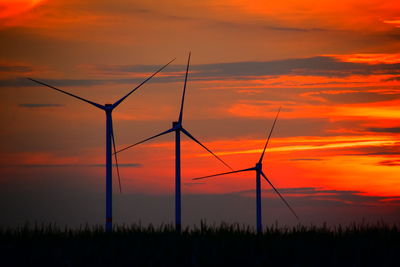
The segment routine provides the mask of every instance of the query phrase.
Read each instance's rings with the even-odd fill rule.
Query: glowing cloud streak
[[[357,147],[378,146],[392,146],[397,144],[397,141],[388,139],[386,140],[374,140],[358,141],[354,141],[338,143],[330,143],[315,145],[292,145],[276,147],[269,148],[269,152],[287,152],[292,151],[315,150],[323,150],[328,149],[347,148]],[[233,151],[219,152],[218,155],[225,155],[246,154],[261,153],[263,149],[250,149],[252,150]],[[201,158],[209,155],[203,153],[202,154],[198,154]],[[311,141],[306,139],[302,142],[309,142]],[[314,140],[310,142],[318,142],[321,140]]]

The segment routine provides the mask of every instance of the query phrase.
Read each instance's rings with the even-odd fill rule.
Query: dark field
[[[208,226],[204,224],[197,228],[184,230],[181,235],[175,234],[171,226],[150,227],[128,226],[116,227],[112,234],[104,234],[101,227],[95,228],[84,227],[76,230],[61,229],[52,225],[44,226],[25,226],[20,228],[0,230],[0,266],[219,266],[400,266],[400,225],[388,225],[379,223],[374,225],[361,224],[334,228],[310,226],[298,226],[291,228],[272,227],[265,230],[263,235],[254,234],[253,229],[238,225]]]

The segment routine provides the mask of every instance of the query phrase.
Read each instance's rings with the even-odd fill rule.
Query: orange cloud
[[[383,74],[375,74],[373,75],[352,75],[343,77],[332,77],[307,75],[291,75],[269,76],[261,76],[247,79],[245,83],[241,80],[230,80],[222,82],[214,82],[212,81],[204,82],[205,86],[202,89],[207,90],[252,90],[274,88],[335,88],[361,87],[364,88],[368,86],[393,86],[400,85],[400,81],[397,80],[395,75]],[[331,76],[335,76],[334,71]],[[212,86],[208,86],[209,83]],[[341,74],[337,73],[338,76]]]
[[[397,106],[383,106],[385,107],[378,106],[374,107],[368,106],[337,106],[332,110],[331,115],[339,117],[355,117],[373,119],[371,118],[392,119],[398,119],[400,116],[400,111]]]
[[[357,190],[364,191],[368,195],[381,195],[386,196],[397,195],[400,185],[397,178],[398,172],[395,167],[378,163],[391,156],[374,156],[354,155],[353,148],[370,147],[382,148],[386,146],[397,145],[397,141],[389,136],[337,136],[335,137],[308,137],[276,138],[272,140],[271,146],[267,151],[267,156],[264,163],[266,172],[279,187],[291,187],[316,185],[329,188],[339,188],[347,190]],[[231,149],[225,150],[216,150],[217,154],[227,160],[236,168],[250,167],[258,160],[264,140],[243,140],[231,142]],[[206,185],[199,186],[199,190],[217,192],[226,192],[230,190],[239,190],[245,188],[251,188],[255,185],[252,173],[246,173],[206,180]],[[195,177],[219,172],[218,167],[204,166],[197,160],[198,166],[189,172]],[[222,148],[221,142],[217,141],[208,144],[216,148]],[[196,157],[209,157],[204,152]],[[212,171],[201,170],[201,166]],[[322,149],[329,153],[321,154]],[[344,148],[350,149],[346,152],[342,152]],[[334,150],[340,148],[341,154]],[[257,149],[247,149],[254,147]]]
[[[231,1],[222,0],[218,2],[236,7],[244,12],[257,15],[261,18],[272,20],[278,25],[294,25],[311,29],[316,28],[321,28],[347,30],[356,30],[365,29],[370,31],[384,29],[386,23],[382,23],[382,17],[393,17],[399,13],[400,7],[396,0],[381,1],[377,0],[354,0],[346,1],[346,4],[339,4],[334,0],[324,0],[316,2],[312,0],[292,0],[281,2],[277,1],[268,3],[262,0],[248,1],[243,1],[239,0]]]
[[[394,19],[396,20],[385,20],[382,22],[393,25],[396,27],[400,27],[400,20],[398,19]]]
[[[31,9],[38,4],[44,0],[1,0],[0,3],[0,19],[3,18],[7,18],[15,16],[25,12]]]
[[[273,142],[273,146],[268,149],[269,152],[287,152],[311,150],[325,150],[342,148],[365,147],[377,146],[378,147],[397,145],[397,140],[390,136],[348,136],[318,137],[308,136],[306,137],[278,138],[274,138]],[[234,147],[236,148],[241,147],[240,150],[219,151],[217,154],[222,156],[226,155],[249,154],[261,154],[262,150],[262,146],[260,144],[264,142],[260,140],[243,140],[232,142],[231,148]],[[249,149],[245,150],[243,143],[247,145],[247,147],[260,147],[256,149]],[[212,143],[212,147],[222,147],[217,143]],[[203,157],[208,156],[207,154],[203,153],[197,155]],[[302,145],[298,145],[298,143],[302,143]],[[242,143],[239,146],[238,142]]]
[[[343,120],[362,119],[369,120],[373,118],[392,119],[398,119],[400,116],[400,112],[398,108],[399,100],[393,100],[387,101],[369,103],[341,104],[341,105],[332,103],[313,105],[308,104],[286,105],[281,114],[281,118],[328,118],[332,121],[339,120]],[[272,118],[275,110],[282,104],[278,101],[274,104],[260,103],[257,101],[246,100],[248,101],[239,101],[226,108],[226,112],[231,115],[238,117],[259,118]]]
[[[400,54],[396,53],[391,54],[373,53],[375,54],[370,53],[372,54],[360,54],[338,55],[328,55],[326,56],[331,56],[336,58],[341,61],[346,62],[360,63],[369,64],[391,64],[400,63]],[[398,22],[399,22],[400,25],[400,19]]]

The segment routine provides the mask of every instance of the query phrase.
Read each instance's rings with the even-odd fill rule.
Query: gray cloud
[[[323,159],[315,158],[296,158],[292,159],[289,159],[289,161],[320,161]]]
[[[395,76],[397,77],[393,77],[383,80],[386,81],[399,81],[400,80],[400,76]]]
[[[343,93],[333,94],[321,93],[315,96],[320,97],[321,97],[331,102],[338,103],[348,104],[351,103],[366,103],[383,101],[387,101],[391,100],[398,99],[400,95],[400,91],[399,93],[394,93],[388,94],[377,92],[341,92]]]
[[[400,64],[377,64],[373,65],[358,63],[342,62],[332,57],[321,56],[316,57],[295,59],[291,59],[259,62],[256,61],[248,62],[216,63],[210,64],[192,65],[191,70],[195,71],[191,74],[191,78],[198,79],[206,77],[221,77],[271,75],[286,75],[291,74],[304,75],[331,76],[343,77],[353,75],[368,75],[376,73],[383,74],[396,74],[400,73]],[[107,66],[97,66],[98,71],[119,72],[148,72],[154,70],[156,66],[145,65]],[[182,71],[185,66],[181,65],[174,65],[168,68],[168,71]]]
[[[387,133],[400,133],[400,127],[389,127],[387,128],[368,128],[367,130],[372,132]]]
[[[337,194],[335,195],[344,194],[355,194],[364,193],[361,191],[337,190],[327,190],[315,187],[300,187],[298,188],[277,188],[278,191],[283,194],[292,195],[300,194],[301,195],[315,195],[328,194],[332,195]],[[234,192],[232,193],[234,194],[251,193],[255,193],[255,189],[250,189],[252,190],[246,190]],[[274,193],[276,192],[272,189],[266,189],[261,191],[268,193]]]
[[[38,108],[55,107],[62,107],[66,105],[61,104],[56,104],[46,103],[48,104],[42,103],[24,103],[22,104],[17,105],[20,107],[29,108]]]
[[[368,147],[358,147],[352,148],[352,151],[354,151],[354,153],[346,153],[343,155],[356,156],[372,156],[377,155],[375,156],[390,155],[400,155],[400,147],[398,143],[392,145],[383,146],[377,147],[372,146]]]
[[[201,185],[206,184],[205,182],[187,182],[182,184],[185,186],[189,186],[189,187]]]
[[[400,160],[383,160],[385,161],[381,161],[377,163],[377,165],[388,166],[400,166]]]
[[[305,75],[336,77],[344,77],[352,75],[391,74],[396,74],[400,73],[400,64],[378,64],[372,65],[359,63],[341,62],[331,57],[319,56],[309,58],[280,60],[259,62],[241,62],[192,65],[191,70],[190,79],[194,81],[210,80],[215,79],[237,79],[249,80],[254,78],[254,76]],[[121,78],[119,79],[44,79],[44,81],[56,86],[87,86],[105,84],[137,84],[144,80],[140,78]],[[97,65],[92,67],[95,72],[112,74],[121,73],[146,73],[155,71],[159,66],[151,65]],[[1,81],[0,86],[38,86],[25,79],[10,79]],[[155,77],[151,82],[177,82],[182,81],[183,73],[181,75],[166,77]],[[185,65],[172,65],[165,70],[168,72],[180,72],[185,69]],[[328,96],[331,98],[339,96]],[[370,96],[366,95],[367,99]]]
[[[337,76],[341,77],[358,74],[359,75],[369,75],[381,71],[387,74],[395,74],[400,72],[400,64],[380,64],[372,65],[357,63],[341,62],[331,57],[326,57],[321,56],[309,58],[280,60],[263,62],[243,62],[229,63],[211,64],[199,65],[195,68],[206,73],[210,76],[214,73],[217,75],[284,75],[291,74],[306,75],[329,76]]]
[[[313,187],[301,187],[299,188],[277,188],[278,191],[283,195],[285,199],[288,199],[289,203],[294,202],[303,202],[307,200],[311,202],[311,200],[320,202],[320,204],[333,205],[331,204],[336,203],[335,205],[348,205],[369,206],[372,204],[383,203],[384,200],[387,203],[396,203],[400,199],[400,195],[398,196],[377,196],[363,195],[364,191],[346,190],[327,190],[319,188]],[[255,189],[246,190],[230,193],[233,194],[237,194],[241,195],[249,193],[255,194]],[[266,189],[262,191],[266,194],[275,194],[274,189]],[[394,163],[400,165],[400,160]]]
[[[238,28],[266,30],[290,32],[323,32],[328,31],[328,29],[318,28],[304,28],[294,27],[276,26],[276,23],[264,21],[258,21],[245,23],[245,22],[228,21],[204,16],[191,16],[180,14],[174,10],[165,10],[161,8],[155,8],[142,3],[141,4],[133,3],[126,4],[125,2],[113,2],[112,4],[102,1],[95,1],[96,5],[90,5],[84,6],[88,11],[93,12],[93,6],[96,6],[95,10],[100,13],[105,12],[110,13],[110,12],[120,16],[122,15],[131,16],[133,15],[146,17],[146,19],[157,20],[167,20],[169,21],[174,20],[178,22],[190,22],[210,27],[220,27],[232,29],[233,28],[237,29]],[[196,8],[200,8],[202,7],[196,4]],[[80,2],[80,8],[82,8],[82,4]]]
[[[24,73],[33,71],[33,68],[29,66],[21,65],[0,65],[0,72],[11,72],[16,73],[14,72],[20,73]]]
[[[296,194],[354,194],[363,193],[360,191],[338,190],[327,190],[315,187],[301,187],[299,188],[283,188],[279,189],[281,193]],[[271,190],[270,190],[271,192],[273,191]]]
[[[22,164],[18,165],[3,165],[3,167],[13,167],[34,168],[73,168],[78,167],[76,168],[87,167],[104,167],[107,165],[103,164]],[[129,167],[137,168],[142,167],[142,164],[136,163],[121,163],[117,165],[120,166],[118,167],[131,168]],[[114,168],[116,165],[114,164],[113,164]]]
[[[318,188],[314,188],[288,188],[280,189],[281,192],[289,195],[294,194],[304,194],[300,197],[318,200],[326,202],[338,202],[344,205],[358,205],[369,206],[374,203],[378,203],[383,201],[390,202],[400,198],[400,196],[377,196],[363,195],[364,192],[360,191],[348,190],[326,190]],[[271,192],[273,190],[268,190]]]
[[[256,30],[263,31],[271,31],[299,33],[314,32],[327,32],[332,30],[321,28],[304,28],[294,27],[278,26],[273,22],[260,21],[252,22],[246,22],[224,21],[216,19],[208,18],[192,18],[181,16],[165,16],[165,18],[174,18],[178,20],[183,20],[196,22],[208,25],[214,27],[219,27],[233,29],[239,29],[246,30],[251,29],[252,31]]]
[[[110,79],[43,79],[39,78],[38,80],[45,82],[49,84],[57,87],[70,86],[91,86],[109,84],[129,84],[136,85],[142,82],[145,79],[137,78]],[[16,79],[8,79],[0,80],[0,87],[42,87],[43,85],[38,84],[28,80],[24,78],[18,78]],[[182,79],[175,77],[166,77],[160,78],[156,77],[152,79],[152,82],[172,82],[181,81]]]

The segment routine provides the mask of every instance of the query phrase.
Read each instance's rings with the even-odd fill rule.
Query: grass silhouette
[[[85,226],[78,229],[61,228],[54,224],[26,226],[0,229],[0,254],[2,266],[215,266],[219,265],[228,266],[398,266],[398,253],[400,249],[400,225],[389,225],[381,222],[374,224],[361,223],[335,227],[298,225],[294,227],[282,227],[274,226],[265,228],[263,234],[257,235],[252,227],[236,224],[209,225],[202,223],[196,227],[183,229],[182,234],[176,234],[173,225],[148,226],[134,225],[115,226],[113,233],[105,233],[102,227],[93,227]]]

